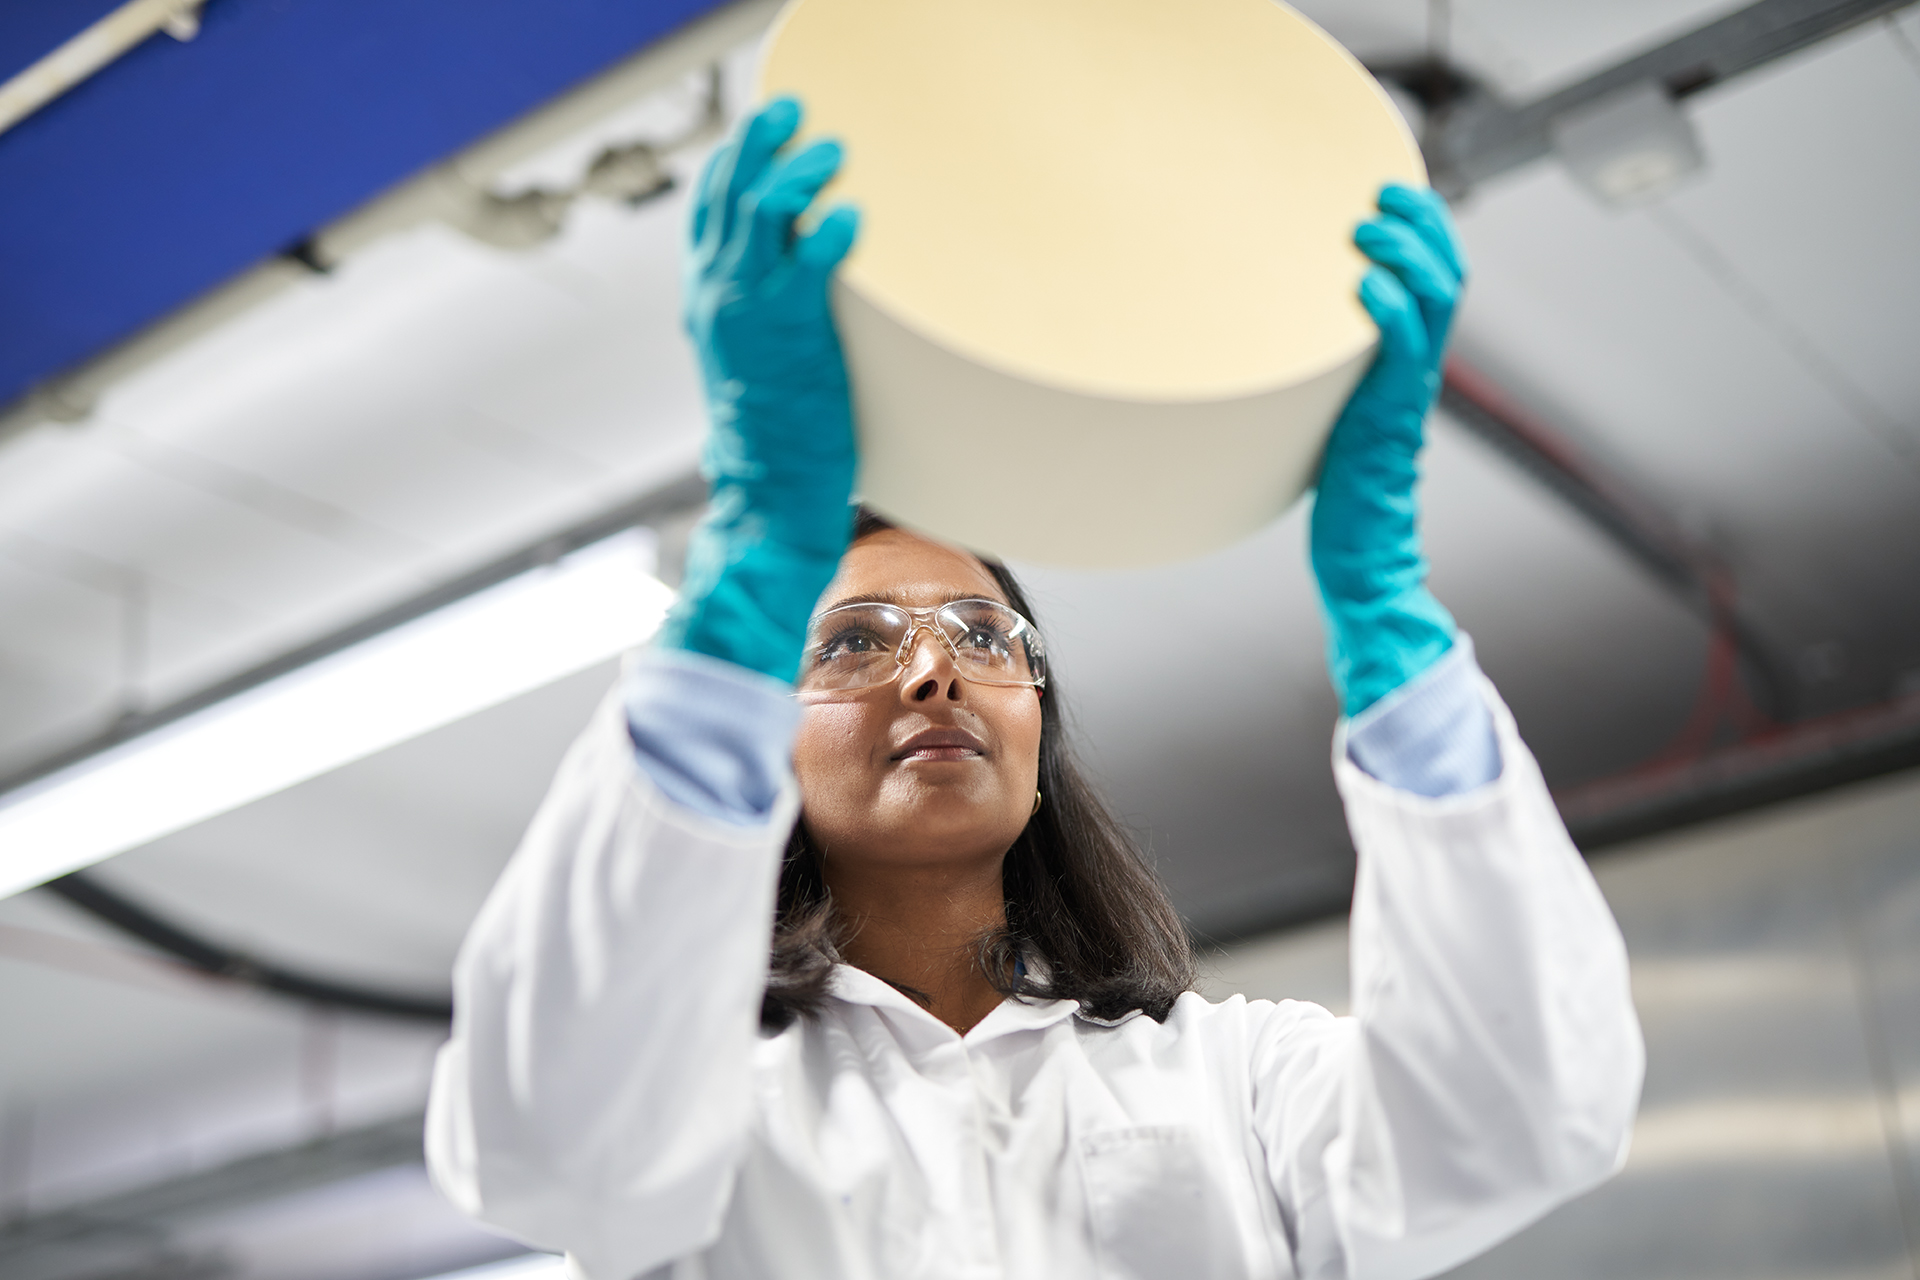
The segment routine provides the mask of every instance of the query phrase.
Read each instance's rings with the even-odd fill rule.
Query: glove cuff
[[[1428,670],[1452,648],[1458,629],[1453,617],[1423,585],[1370,601],[1334,599],[1322,591],[1321,600],[1327,638],[1329,672],[1345,716],[1354,717]]]
[[[852,508],[842,508],[839,541],[829,549],[794,545],[774,535],[763,520],[729,519],[730,511],[716,505],[696,530],[690,544],[681,593],[654,641],[661,647],[704,654],[792,684],[797,676],[808,622],[816,602],[835,574],[851,525]]]

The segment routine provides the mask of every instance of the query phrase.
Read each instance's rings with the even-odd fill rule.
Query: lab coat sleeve
[[[1339,733],[1333,761],[1360,860],[1352,916],[1353,1017],[1336,1019],[1307,1005],[1273,1006],[1253,1041],[1254,1119],[1302,1278],[1412,1280],[1454,1267],[1610,1175],[1623,1163],[1643,1073],[1644,1051],[1629,991],[1626,950],[1605,901],[1560,821],[1536,764],[1491,685],[1480,678],[1498,735],[1502,773],[1477,790],[1432,800],[1396,790],[1355,766]]]
[[[791,774],[792,744],[801,714],[787,684],[720,659],[682,650],[647,648],[628,656],[622,681],[624,703],[638,764],[666,799],[702,815],[735,825],[754,826],[765,824]]]
[[[668,799],[638,763],[620,695],[610,697],[569,754],[527,835],[476,920],[456,962],[454,1033],[436,1063],[427,1124],[428,1163],[436,1185],[466,1212],[536,1247],[567,1251],[591,1280],[624,1280],[705,1246],[719,1233],[750,1116],[750,1059],[756,1041],[779,859],[798,804],[790,773],[764,824],[720,822]]]
[[[1500,774],[1498,738],[1490,709],[1481,692],[1481,677],[1469,635],[1458,633],[1454,646],[1429,669],[1350,720],[1347,725],[1348,756],[1367,773],[1397,789],[1432,798],[1464,792],[1486,785]]]

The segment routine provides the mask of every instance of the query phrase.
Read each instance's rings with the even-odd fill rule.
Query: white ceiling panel
[[[0,523],[9,544],[41,548],[48,563],[66,562],[156,581],[152,596],[157,618],[180,606],[198,613],[225,615],[212,652],[172,648],[173,640],[190,643],[197,637],[191,628],[156,631],[149,646],[146,687],[155,698],[206,665],[229,669],[325,620],[370,609],[372,602],[417,589],[423,578],[365,549],[262,514],[257,508],[132,461],[91,434],[68,438],[65,483],[38,489],[24,502],[9,502]],[[29,628],[30,643],[41,638]]]
[[[1436,416],[1425,461],[1423,534],[1432,566],[1431,587],[1475,639],[1481,664],[1500,688],[1533,751],[1555,785],[1564,786],[1627,768],[1664,748],[1692,705],[1704,666],[1706,628],[1681,600],[1568,506],[1443,416]]]
[[[1898,673],[1920,661],[1920,601],[1891,585],[1920,575],[1920,453],[1905,446],[1920,417],[1920,388],[1911,365],[1878,333],[1915,330],[1914,257],[1886,250],[1901,237],[1895,225],[1920,189],[1920,150],[1896,144],[1920,127],[1920,93],[1883,26],[1819,47],[1770,73],[1702,97],[1709,175],[1655,208],[1624,213],[1600,207],[1550,163],[1527,168],[1474,194],[1461,219],[1477,272],[1462,319],[1460,349],[1559,427],[1614,464],[1728,558],[1738,571],[1745,605],[1793,663],[1798,654],[1841,652],[1839,663],[1823,659],[1800,709],[1820,710],[1885,696]],[[1845,153],[1829,165],[1822,148]]]
[[[202,1169],[254,1151],[290,1145],[337,1126],[363,1124],[419,1108],[441,1030],[389,1019],[317,1016],[301,1006],[221,985],[166,976],[137,977],[145,951],[56,900],[37,894],[0,901],[0,1006],[7,1010],[10,1034],[0,1039],[0,1121],[9,1139],[29,1143],[32,1157],[13,1166],[13,1176],[27,1181],[30,1199],[6,1206],[10,1213],[47,1211],[63,1203]]]
[[[1782,61],[1731,86],[1693,99],[1689,108],[1712,166],[1712,180],[1674,194],[1668,212],[1736,276],[1729,291],[1750,291],[1749,307],[1777,336],[1776,346],[1832,388],[1862,426],[1894,438],[1894,448],[1920,472],[1920,363],[1912,359],[1914,334],[1920,333],[1920,253],[1913,250],[1914,212],[1920,204],[1920,74],[1886,25],[1876,23]]]
[[[123,689],[124,649],[120,641],[126,606],[114,583],[89,583],[52,568],[24,562],[19,549],[0,541],[0,596],[34,622],[33,627],[0,627],[0,702],[8,711],[0,721],[0,772],[8,760],[55,747],[62,740],[83,736],[120,708]]]
[[[1887,20],[1886,25],[1901,53],[1913,67],[1916,75],[1920,75],[1920,10],[1910,5],[1902,11],[1893,15]]]
[[[486,248],[444,228],[430,227],[373,246],[314,289],[303,289],[239,344],[200,350],[195,368],[183,367],[110,405],[115,420],[411,540],[415,554],[471,550],[476,537],[495,544],[579,507],[583,493],[609,492],[653,454],[683,457],[700,424],[689,363],[670,345],[678,297],[642,279],[630,292],[605,279],[589,290],[577,264]],[[672,261],[670,236],[636,234],[642,227],[669,232],[679,224],[678,204],[666,200],[639,213],[618,212],[614,233],[596,239],[645,258]],[[624,279],[626,261],[606,268]]]
[[[1519,372],[1565,414],[1561,425],[1604,443],[1677,496],[1709,504],[1813,485],[1816,499],[1862,474],[1887,471],[1887,448],[1819,381],[1782,350],[1774,333],[1754,320],[1661,226],[1661,211],[1619,212],[1601,208],[1559,168],[1542,164],[1476,196],[1461,211],[1461,224],[1474,271],[1458,335],[1463,353],[1488,366],[1503,365],[1510,381]],[[1895,478],[1891,496],[1910,492]]]

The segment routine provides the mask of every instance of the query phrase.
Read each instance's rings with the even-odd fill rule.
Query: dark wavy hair
[[[1038,781],[1044,800],[1003,861],[1005,925],[980,939],[977,963],[998,989],[1011,997],[1078,999],[1087,1014],[1105,1021],[1138,1009],[1159,1021],[1195,982],[1194,958],[1187,933],[1159,878],[1082,773],[1065,739],[1065,712],[1055,668],[1050,665],[1042,710]],[[822,873],[820,855],[802,821],[796,821],[783,859],[772,940],[770,974],[760,1013],[763,1031],[777,1032],[822,1008],[842,935]],[[1033,609],[1013,574],[999,561],[977,557],[1015,609],[1038,626]],[[853,532],[856,540],[895,526],[862,507]],[[1040,965],[1020,965],[1020,957],[1038,958]]]

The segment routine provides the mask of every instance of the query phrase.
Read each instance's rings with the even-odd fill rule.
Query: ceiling
[[[395,5],[376,0],[213,0],[201,10],[199,36],[188,42],[152,38],[0,137],[0,184],[36,195],[0,209],[0,269],[13,301],[0,325],[0,404],[268,256],[284,251],[364,201],[716,6],[715,0],[649,0],[643,5],[547,0],[536,11],[520,4],[424,0]],[[118,5],[117,0],[36,0],[0,22],[0,75],[11,76]]]
[[[553,241],[510,252],[431,224],[380,241],[112,387],[86,423],[38,426],[0,444],[0,776],[327,633],[686,473],[701,441],[702,407],[678,320],[676,247],[695,147],[671,157],[682,187],[644,204],[582,199]],[[1908,227],[1920,199],[1920,14],[1911,8],[1688,100],[1708,172],[1646,210],[1604,209],[1549,160],[1474,190],[1458,210],[1474,273],[1455,349],[1526,409],[1653,503],[1733,568],[1740,606],[1792,675],[1795,716],[1829,715],[1920,690],[1920,591],[1920,267]],[[1352,863],[1326,759],[1334,717],[1297,510],[1265,533],[1194,563],[1120,574],[1024,567],[1086,758],[1201,930],[1223,936],[1339,908]],[[0,1044],[0,1125],[38,1127],[30,1169],[0,1163],[0,1198],[38,1209],[418,1104],[435,1032],[349,1017],[317,1030],[311,1014],[181,977],[42,892],[0,901],[0,996],[15,1032]],[[208,935],[331,975],[407,990],[443,990],[454,947],[567,743],[613,675],[580,675],[115,859],[100,877]],[[1437,416],[1423,494],[1435,590],[1461,619],[1556,787],[1617,774],[1658,756],[1695,708],[1709,641],[1698,611],[1479,437]],[[1739,6],[1642,2],[1587,7],[1453,0],[1449,54],[1509,98],[1531,98]],[[1221,621],[1214,661],[1177,683],[1139,676],[1112,626],[1117,602]],[[1389,59],[1429,47],[1427,4],[1356,1],[1301,6],[1364,56]],[[535,157],[516,182],[563,180],[606,144],[646,137],[662,116],[641,111]],[[105,216],[49,225],[76,261],[129,252],[126,226]],[[131,59],[98,78],[119,120],[158,73]],[[436,144],[421,165],[564,87],[563,80]],[[233,271],[282,239],[231,246]],[[740,103],[745,54],[731,60],[728,102]],[[401,41],[398,66],[432,61]],[[544,13],[533,29],[590,20]],[[341,138],[378,133],[370,115]]]

